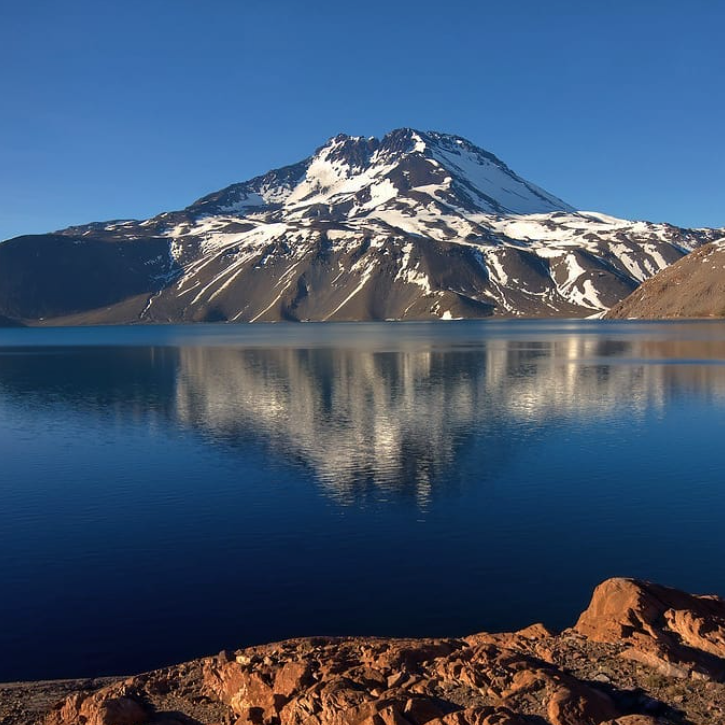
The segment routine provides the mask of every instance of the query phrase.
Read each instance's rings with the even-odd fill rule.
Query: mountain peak
[[[367,137],[350,135],[342,133],[332,137],[315,152],[315,156],[329,154],[331,150],[363,148],[373,151],[380,150],[387,154],[397,154],[404,155],[418,153],[424,153],[435,147],[475,150],[502,164],[493,154],[478,147],[467,139],[459,135],[430,130],[424,131],[410,127],[401,127],[392,130],[379,138],[372,136]]]
[[[410,153],[421,152],[425,151],[428,145],[427,140],[427,134],[412,128],[406,127],[391,130],[381,139],[381,145],[392,152]]]
[[[477,146],[469,140],[459,135],[432,130],[424,131],[410,127],[401,127],[389,131],[380,138],[373,136],[366,137],[340,133],[330,138],[327,142],[317,149],[314,155],[327,155],[332,150],[363,148],[373,151],[380,149],[388,153],[408,154],[423,153],[437,147],[448,149],[473,150],[505,167],[504,163],[493,154]]]
[[[430,205],[467,212],[500,215],[573,211],[573,207],[517,175],[496,156],[460,136],[436,131],[421,131],[407,126],[390,131],[381,138],[339,134],[331,138],[305,161],[232,186],[202,199],[188,209],[193,213],[240,213],[243,217],[256,210],[285,209],[301,216],[320,216],[324,207],[326,216],[370,215],[374,209],[400,209],[406,206]]]

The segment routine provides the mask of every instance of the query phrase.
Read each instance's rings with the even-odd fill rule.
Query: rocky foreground
[[[100,682],[77,683],[79,689],[44,713],[32,712],[35,689],[30,685],[0,686],[0,721],[5,725],[140,725],[144,724],[325,725],[652,725],[668,723],[725,724],[725,600],[712,596],[695,596],[653,584],[627,579],[611,579],[597,587],[590,605],[573,628],[556,635],[539,623],[516,633],[475,635],[453,639],[311,638],[294,640],[229,652],[99,686]],[[36,684],[47,696],[49,683]]]

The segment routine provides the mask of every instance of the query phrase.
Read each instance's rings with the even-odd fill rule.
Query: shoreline
[[[715,596],[692,595],[647,582],[628,579],[609,579],[597,587],[588,607],[573,626],[557,634],[538,623],[514,633],[480,633],[461,638],[398,639],[367,637],[316,637],[291,640],[231,651],[134,676],[0,683],[0,725],[296,725],[722,725],[725,721],[725,600]]]
[[[112,677],[78,678],[47,680],[0,682],[0,725],[9,725],[13,723],[35,723],[60,701],[76,693],[86,692],[91,693],[125,678],[114,676]]]

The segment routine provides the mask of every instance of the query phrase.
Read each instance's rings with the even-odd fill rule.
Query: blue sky
[[[125,0],[122,4],[83,0],[2,2],[0,23],[0,238],[46,231],[92,220],[146,216],[183,206],[208,192],[305,157],[335,133],[380,135],[400,125],[458,133],[500,156],[513,170],[580,208],[689,226],[725,226],[725,53],[722,42],[725,3],[708,0],[653,0],[594,2],[523,0],[503,2],[321,1]]]

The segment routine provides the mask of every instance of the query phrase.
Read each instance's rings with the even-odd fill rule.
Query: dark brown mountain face
[[[597,213],[579,211],[518,176],[498,158],[457,136],[399,128],[381,139],[337,136],[303,161],[212,193],[180,211],[166,212],[146,221],[124,220],[73,227],[50,235],[15,238],[0,245],[0,315],[30,323],[55,324],[222,321],[438,319],[498,316],[598,316],[630,294],[639,284],[692,250],[724,235],[724,230],[684,229],[665,224],[626,221]]]
[[[610,319],[642,318],[647,319],[678,318],[725,318],[725,239],[702,247],[643,283],[636,291],[612,308],[605,316]]]
[[[167,240],[150,238],[119,242],[105,241],[91,237],[75,238],[60,234],[18,237],[0,245],[0,313],[13,319],[38,320],[44,318],[52,318],[114,305],[139,295],[147,296],[161,288],[174,265],[169,257]]]

